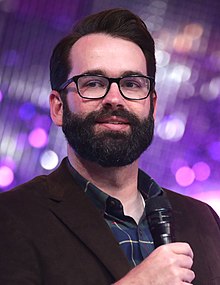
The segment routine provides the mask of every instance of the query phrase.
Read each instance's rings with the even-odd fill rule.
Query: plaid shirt
[[[154,249],[154,243],[149,229],[145,211],[137,225],[133,218],[124,215],[122,203],[117,199],[108,195],[102,191],[93,184],[80,175],[69,163],[69,168],[71,173],[77,182],[84,190],[84,191],[98,209],[103,213],[103,217],[110,228],[124,253],[127,257],[129,262],[133,267],[137,265],[151,253]],[[144,200],[163,194],[162,189],[158,186],[154,180],[141,170],[139,168],[138,177],[138,188]]]

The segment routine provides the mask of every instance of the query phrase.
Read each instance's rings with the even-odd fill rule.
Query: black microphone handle
[[[170,203],[166,197],[162,196],[158,196],[147,200],[146,209],[146,213],[148,221],[150,231],[152,235],[155,247],[156,248],[160,246],[161,245],[170,243],[174,241],[173,232],[171,227],[172,223],[172,208]]]
[[[162,221],[154,225],[150,225],[150,229],[154,242],[155,248],[159,247],[159,246],[164,244],[168,244],[174,241],[171,234],[171,226],[170,222]]]

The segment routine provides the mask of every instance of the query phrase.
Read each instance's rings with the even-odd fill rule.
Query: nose
[[[103,106],[112,107],[114,109],[119,108],[123,108],[124,106],[124,99],[121,94],[118,86],[117,83],[113,82],[111,85],[109,90],[105,97],[102,100],[102,102]]]

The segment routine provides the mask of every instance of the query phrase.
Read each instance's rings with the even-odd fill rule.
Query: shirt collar
[[[107,200],[115,199],[107,194],[97,187],[92,183],[86,179],[81,175],[76,170],[70,163],[68,159],[67,160],[68,168],[71,174],[74,178],[77,184],[83,189],[85,193],[88,197],[95,205],[96,207],[102,211],[105,211],[106,205]],[[146,200],[163,194],[163,191],[161,187],[147,174],[142,170],[140,168],[138,171],[138,189],[141,193],[145,201]]]

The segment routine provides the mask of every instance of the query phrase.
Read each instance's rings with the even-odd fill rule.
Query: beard
[[[125,166],[130,164],[139,158],[142,153],[148,148],[152,141],[154,129],[153,105],[152,102],[148,117],[142,120],[132,113],[126,110],[122,109],[113,110],[108,108],[104,108],[98,111],[94,111],[83,117],[79,115],[72,113],[69,109],[67,102],[63,102],[63,124],[62,129],[69,144],[76,154],[83,159],[96,163],[103,167],[116,167]],[[123,118],[127,120],[130,127],[130,131],[116,131],[108,130],[95,132],[95,126],[98,120],[111,116],[115,116]]]

